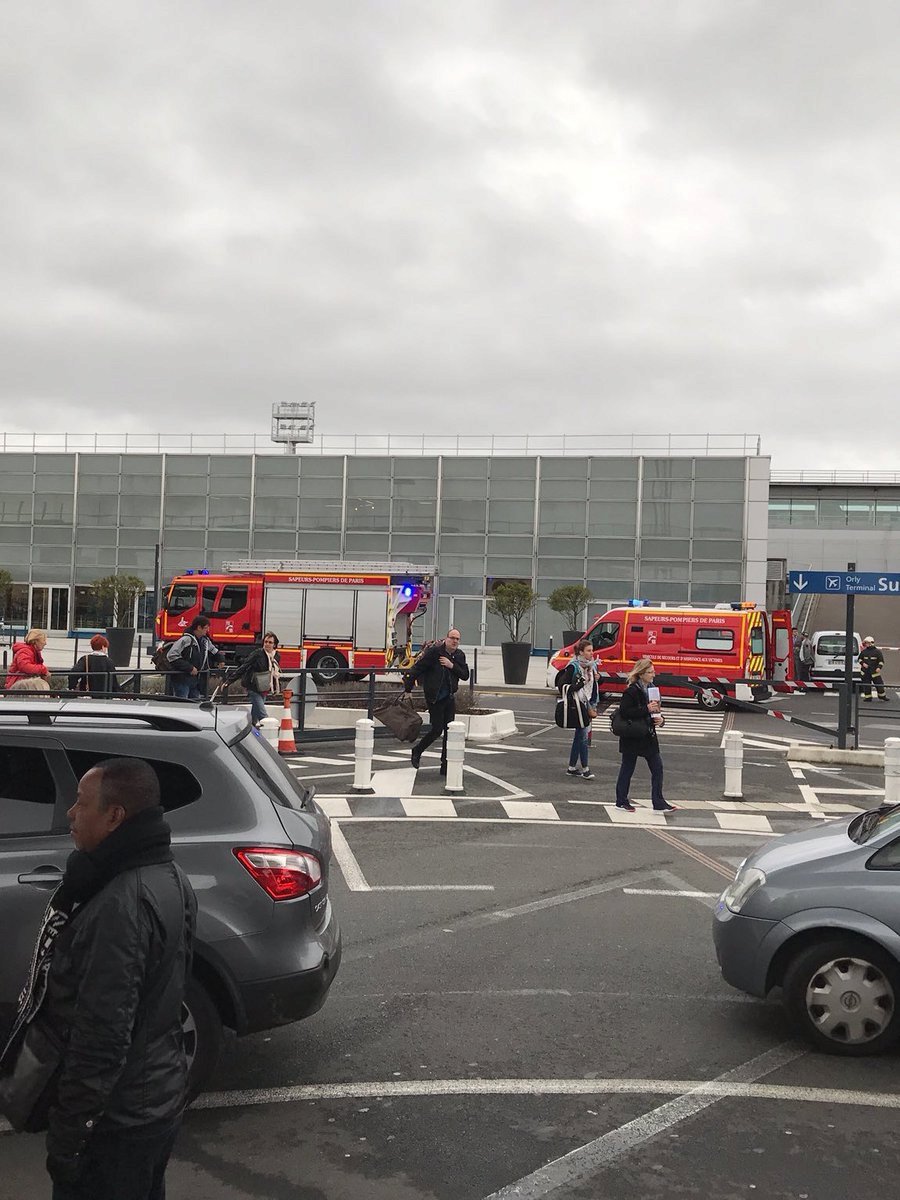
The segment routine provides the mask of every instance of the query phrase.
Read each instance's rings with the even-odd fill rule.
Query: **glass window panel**
[[[179,529],[167,530],[165,536],[165,543],[166,549],[180,549],[185,548],[204,549],[206,541],[205,527],[196,529]]]
[[[62,493],[36,492],[34,499],[34,524],[45,523],[56,524],[68,522],[72,523],[74,507],[74,498],[71,492]]]
[[[689,578],[689,566],[687,562],[666,562],[642,559],[640,566],[641,579],[655,583],[660,582],[687,582]]]
[[[115,545],[116,535],[109,527],[87,527],[79,525],[75,531],[75,540],[78,546],[91,545]]]
[[[568,501],[542,501],[539,507],[539,530],[540,534],[585,535],[586,507],[584,501],[570,500]]]
[[[341,478],[327,477],[309,477],[301,475],[298,492],[302,498],[315,498],[320,499],[325,498],[340,501],[343,495],[343,482]]]
[[[93,473],[81,472],[78,479],[78,489],[79,495],[99,492],[106,493],[118,491],[118,476]]]
[[[442,531],[465,533],[486,532],[486,507],[483,500],[468,501],[462,500],[442,500],[440,521]]]
[[[325,555],[339,554],[341,549],[340,535],[321,533],[303,533],[299,540],[299,555],[303,558],[313,558],[320,554]]]
[[[587,580],[587,586],[593,596],[598,600],[613,601],[631,598],[635,593],[635,586],[634,575],[627,578],[613,579],[606,577],[592,577]]]
[[[699,563],[695,561],[692,566],[692,580],[696,583],[729,583],[740,584],[742,576],[742,567],[740,562],[728,564],[717,564]]]
[[[745,487],[743,479],[735,481],[705,481],[697,480],[694,485],[694,498],[698,501],[721,501],[742,503],[745,495]]]
[[[28,524],[24,524],[20,526],[12,526],[3,529],[0,535],[0,539],[4,544],[19,543],[29,545],[33,537],[29,519]]]
[[[395,497],[392,503],[392,523],[394,528],[399,527],[407,531],[426,532],[435,530],[436,524],[436,501],[432,499],[428,500],[420,500]]]
[[[79,497],[78,512],[79,522],[83,521],[92,525],[116,525],[118,521],[118,496],[114,493],[106,495],[88,495]],[[156,514],[158,519],[158,505]]]
[[[493,534],[523,535],[532,532],[534,523],[534,501],[510,500],[491,500],[489,512],[489,531]]]
[[[568,579],[574,582],[579,582],[584,578],[585,568],[584,558],[551,558],[541,557],[538,561],[538,573],[543,576],[552,577],[558,579]]]
[[[207,455],[193,455],[167,454],[166,459],[166,477],[200,476],[205,480],[209,475],[209,460]]]
[[[296,475],[291,476],[283,475],[260,478],[258,475],[255,482],[255,493],[257,497],[278,498],[297,497],[299,493],[299,482]]]
[[[121,482],[121,490],[124,495],[150,495],[159,497],[161,490],[161,480],[159,476],[149,475],[127,476],[123,474]]]
[[[472,555],[440,555],[440,569],[442,574],[448,573],[456,575],[480,575],[484,573],[484,556]]]
[[[487,562],[486,575],[500,577],[532,577],[532,557],[520,557],[493,555],[488,557]]]
[[[209,479],[210,496],[215,496],[249,498],[251,491],[251,481],[249,477],[237,476],[222,476]]]
[[[579,500],[583,502],[586,497],[586,481],[581,479],[566,480],[546,479],[542,478],[540,484],[540,502],[543,506],[544,501],[573,500]]]
[[[743,555],[743,546],[740,540],[725,540],[719,541],[701,540],[694,538],[693,553],[694,560],[715,559],[713,560],[729,559],[740,561]]]
[[[438,476],[438,459],[434,457],[417,458],[413,457],[396,457],[391,460],[394,479],[423,479],[436,481]]]
[[[604,502],[589,502],[588,533],[616,537],[620,536],[635,538],[637,515],[637,504],[626,502],[602,501]]]
[[[492,501],[506,499],[533,501],[535,489],[534,479],[505,479],[492,477],[490,484],[490,493]]]
[[[455,594],[479,596],[484,595],[485,582],[484,575],[465,577],[445,576],[441,578],[441,589],[443,594]]]
[[[314,531],[321,529],[327,529],[340,530],[342,518],[342,504],[340,498],[305,498],[301,500],[300,507],[299,528]]]
[[[610,558],[606,559],[589,559],[587,563],[587,571],[588,575],[610,578],[634,578],[636,565],[633,559],[621,559]]]
[[[0,493],[0,523],[18,525],[26,522],[30,527],[32,520],[32,512],[33,496],[30,492],[18,494]]]
[[[722,458],[711,457],[694,459],[694,476],[697,481],[706,480],[739,481],[743,484],[746,472],[746,458]]]
[[[440,548],[442,553],[473,554],[479,554],[483,552],[485,541],[484,536],[449,534],[443,533],[440,538]]]
[[[27,576],[27,569],[31,561],[31,549],[30,544],[23,545],[19,544],[0,543],[0,568],[12,569],[18,567],[26,568],[24,572],[12,572]],[[5,537],[7,531],[3,530],[0,537]]]
[[[594,500],[636,500],[638,492],[637,480],[614,480],[592,479],[589,484],[589,499]]]
[[[531,556],[533,545],[533,539],[529,536],[519,536],[509,537],[492,535],[487,540],[487,547],[488,553],[527,555]]]
[[[690,536],[691,505],[687,503],[651,502],[643,502],[641,531],[644,536],[661,536],[686,537]]]
[[[254,509],[254,528],[265,530],[278,529],[295,529],[297,525],[298,502],[295,494],[293,497],[273,498],[257,498]]]
[[[5,477],[11,473],[21,473],[31,476],[34,472],[34,456],[30,454],[5,453],[0,455],[0,477]]]
[[[71,560],[72,549],[70,544],[66,546],[33,546],[32,551],[32,560],[35,565],[68,565]],[[111,548],[108,560],[111,566],[115,566],[115,548]]]
[[[692,603],[706,604],[727,603],[735,603],[742,599],[740,593],[741,589],[739,584],[708,584],[696,582],[691,586]]]
[[[53,492],[57,491],[71,494],[74,490],[74,473],[62,473],[42,471],[39,465],[35,477],[35,488],[37,492],[49,491]]]
[[[487,480],[477,480],[445,478],[442,484],[442,501],[462,499],[462,500],[479,498],[487,496]]]
[[[538,542],[538,552],[542,555],[551,555],[571,557],[583,557],[585,546],[584,538],[578,537],[539,537]]]
[[[158,527],[160,518],[160,503],[159,496],[143,496],[123,495],[120,499],[119,520],[134,527]],[[79,520],[83,514],[83,507],[79,503]]]
[[[72,545],[73,537],[73,530],[71,526],[42,526],[34,529],[33,542],[38,545]]]
[[[442,480],[455,479],[486,479],[488,474],[489,459],[485,458],[447,456],[442,458],[441,463]]]
[[[344,470],[344,458],[339,456],[327,456],[309,455],[301,458],[300,475],[301,479],[329,477],[343,478]]]
[[[784,528],[790,526],[791,510],[791,502],[787,500],[785,501],[770,501],[768,508],[768,524],[770,528]]]
[[[155,562],[155,549],[136,549],[120,547],[118,554],[118,569],[126,568],[153,571]]]
[[[791,527],[814,528],[818,526],[818,501],[801,501],[795,499],[791,500],[790,523]]]
[[[847,521],[848,527],[857,528],[868,528],[874,526],[875,506],[875,501],[848,501],[846,505]]]
[[[395,553],[406,556],[411,561],[417,556],[424,556],[424,564],[427,565],[434,559],[435,541],[433,534],[430,536],[399,533],[395,529],[391,536],[391,551]]]
[[[347,484],[347,490],[348,504],[351,500],[364,499],[380,499],[389,498],[391,494],[391,479],[383,476],[379,478],[370,478],[348,477]]]
[[[666,457],[662,458],[646,457],[643,460],[643,476],[645,483],[649,480],[692,480],[692,460],[688,458],[678,458]]]
[[[893,529],[900,529],[900,502],[889,502],[878,500],[876,506],[875,525],[880,528]]]
[[[120,526],[118,531],[119,537],[119,545],[134,548],[141,548],[149,546],[155,546],[159,537],[158,528],[132,528]]]
[[[196,475],[167,475],[165,486],[167,496],[203,496],[207,494],[209,481],[207,477]]]
[[[384,457],[372,456],[349,456],[347,462],[347,472],[348,480],[364,478],[381,480],[387,478],[389,481],[391,474],[391,460]]]
[[[122,456],[121,472],[124,477],[155,475],[159,479],[162,471],[162,457],[158,455],[148,455],[128,454]]]
[[[674,582],[668,583],[642,580],[638,586],[638,594],[642,597],[650,600],[655,603],[665,602],[671,604],[686,603],[688,599],[688,584]]]
[[[491,459],[490,474],[492,481],[518,479],[534,481],[536,470],[536,457],[515,457],[499,456]]]
[[[592,480],[637,480],[639,469],[639,459],[635,457],[607,457],[600,456],[589,459],[590,476]]]
[[[579,457],[566,457],[541,457],[540,464],[541,485],[547,480],[560,480],[579,481],[586,480],[588,467],[588,459]]]
[[[437,492],[437,485],[435,480],[429,478],[417,479],[399,478],[395,477],[393,484],[393,493],[394,497],[435,500]]]
[[[388,533],[380,534],[352,533],[348,532],[345,537],[345,545],[348,555],[387,557],[389,545],[389,537]]]
[[[690,542],[686,539],[665,539],[643,538],[641,544],[641,552],[642,558],[655,559],[676,559],[687,560],[690,556]]]
[[[387,498],[355,499],[348,498],[346,512],[346,530],[360,530],[383,531],[387,532],[390,528],[390,521],[391,501]]]
[[[273,557],[284,555],[291,557],[296,557],[296,550],[297,536],[295,531],[291,533],[263,532],[254,532],[252,540],[252,555],[262,557]]]
[[[692,493],[692,485],[690,481],[645,479],[642,488],[642,495],[645,501],[675,501],[690,502]]]
[[[209,472],[211,477],[239,477],[249,482],[251,475],[251,457],[247,455],[222,455],[209,457]]]
[[[257,455],[255,459],[256,465],[256,477],[258,482],[261,478],[287,477],[296,480],[300,467],[301,460],[298,456],[288,455],[273,456],[269,455]]]
[[[167,496],[165,501],[164,522],[164,527],[198,527],[205,528],[207,519],[207,500],[205,495],[201,496]]]
[[[694,532],[696,536],[721,534],[727,536],[743,532],[744,512],[744,505],[724,503],[718,504],[694,503]]]
[[[210,553],[221,550],[235,551],[239,550],[246,555],[249,544],[249,530],[236,530],[232,531],[211,529],[207,536],[207,543]]]

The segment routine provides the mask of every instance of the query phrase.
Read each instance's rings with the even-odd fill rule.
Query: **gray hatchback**
[[[0,965],[0,1034],[11,1014],[28,970],[34,939],[50,893],[58,885],[71,845],[67,816],[81,776],[105,757],[132,756],[148,760],[158,774],[176,859],[192,881],[199,907],[194,964],[183,1015],[187,1049],[191,1060],[191,1092],[195,1095],[216,1065],[224,1026],[244,1035],[310,1016],[322,1006],[341,959],[341,937],[327,889],[331,841],[328,818],[250,723],[245,710],[173,702],[22,699],[10,695],[0,700],[0,926],[4,931],[4,952]]]
[[[745,861],[716,905],[713,930],[717,957],[725,980],[740,990],[762,998],[781,986],[784,1005],[795,1025],[819,1049],[844,1056],[878,1053],[900,1038],[900,806],[882,806],[851,818],[834,821],[765,844]]]

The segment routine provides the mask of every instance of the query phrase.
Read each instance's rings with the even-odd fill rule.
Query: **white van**
[[[813,661],[811,667],[811,678],[835,678],[843,675],[846,633],[844,630],[826,630],[813,632],[810,639],[813,650]],[[862,649],[861,639],[859,633],[853,633],[854,678],[860,678],[860,670],[856,661]]]

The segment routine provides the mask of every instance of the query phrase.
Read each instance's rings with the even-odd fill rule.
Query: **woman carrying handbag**
[[[280,641],[273,632],[269,631],[264,635],[262,645],[256,648],[247,659],[229,672],[225,681],[226,685],[233,682],[240,681],[246,689],[251,709],[251,720],[254,727],[258,727],[262,720],[267,717],[266,698],[267,694],[281,691],[279,664],[277,650]]]
[[[575,729],[566,774],[589,780],[595,778],[588,765],[591,730],[598,700],[598,679],[592,644],[589,639],[582,639],[575,645],[575,653],[569,665],[557,674],[556,683],[564,716],[564,727]]]
[[[641,658],[628,675],[628,684],[612,721],[612,731],[619,736],[619,749],[622,761],[616,784],[616,807],[632,813],[635,809],[628,797],[630,783],[639,757],[646,758],[651,776],[651,800],[654,811],[676,811],[676,806],[669,804],[663,796],[663,766],[656,729],[664,723],[659,699],[650,699],[648,690],[655,676],[654,663],[648,658]]]

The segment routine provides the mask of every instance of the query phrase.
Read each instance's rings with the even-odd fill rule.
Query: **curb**
[[[876,750],[845,750],[829,747],[814,747],[806,745],[792,745],[788,748],[787,761],[803,761],[813,763],[853,764],[859,766],[884,767],[884,752]]]

